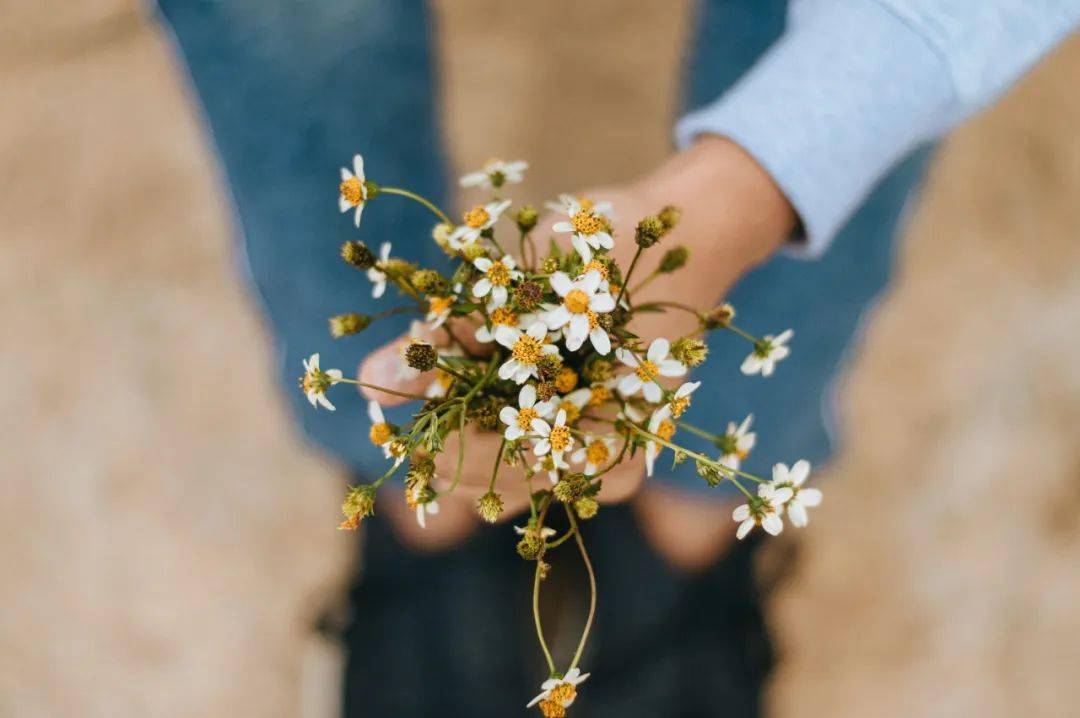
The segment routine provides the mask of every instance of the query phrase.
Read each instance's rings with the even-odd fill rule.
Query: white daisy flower
[[[539,459],[531,468],[534,473],[547,472],[550,482],[554,485],[560,478],[560,470],[569,470],[569,464],[561,457],[557,459],[549,453]]]
[[[773,467],[772,478],[772,484],[777,490],[790,489],[793,495],[785,504],[786,512],[793,525],[797,527],[805,527],[808,522],[807,508],[819,506],[823,497],[822,492],[815,488],[802,488],[809,475],[811,467],[809,462],[805,460],[799,460],[789,469],[786,464],[778,463]]]
[[[499,188],[505,184],[512,184],[519,183],[523,180],[524,172],[528,167],[527,162],[521,161],[508,162],[500,159],[491,159],[484,164],[480,171],[469,173],[461,177],[459,181],[462,187]]]
[[[575,390],[557,399],[554,403],[554,411],[565,411],[567,418],[567,423],[572,425],[577,422],[586,406],[588,406],[593,393],[592,389],[584,386],[583,388]]]
[[[756,433],[749,431],[754,416],[750,413],[738,426],[733,422],[729,422],[725,434],[719,438],[718,443],[722,453],[718,462],[734,470],[740,469],[741,463],[755,446],[756,442]]]
[[[763,377],[768,377],[773,373],[776,363],[788,356],[790,352],[790,348],[786,346],[786,342],[793,336],[793,330],[789,329],[776,336],[766,335],[742,363],[741,368],[742,373],[746,375],[752,375],[760,373]]]
[[[427,501],[422,500],[426,492],[426,486],[422,484],[418,484],[410,490],[409,501],[410,507],[414,508],[416,513],[416,520],[419,526],[426,529],[426,519],[427,515],[435,515],[439,513],[439,504],[434,498]]]
[[[760,484],[758,488],[758,496],[750,498],[748,502],[735,508],[732,514],[733,520],[739,523],[736,535],[738,539],[742,539],[756,526],[761,526],[768,534],[777,535],[783,531],[783,524],[780,513],[785,503],[790,500],[793,492],[790,488],[777,488],[770,484]]]
[[[614,240],[608,230],[609,222],[610,203],[594,203],[588,200],[581,200],[565,195],[561,195],[559,205],[548,205],[569,217],[569,221],[560,221],[553,225],[553,231],[561,233],[572,233],[571,241],[574,248],[586,263],[591,261],[594,249],[611,250],[614,246]]]
[[[668,412],[672,418],[677,419],[681,417],[689,407],[691,402],[691,395],[701,386],[701,382],[684,382],[675,392],[672,398],[664,407]]]
[[[611,435],[595,436],[587,433],[583,440],[583,446],[575,451],[571,456],[571,461],[578,464],[585,462],[584,473],[589,476],[594,475],[609,463],[614,456],[616,441]]]
[[[369,438],[373,444],[384,449],[384,455],[388,458],[391,456],[390,447],[395,438],[394,428],[386,421],[381,405],[376,401],[372,400],[368,402],[368,415],[372,425],[369,431]]]
[[[488,306],[489,310],[506,305],[508,297],[508,287],[513,280],[519,280],[525,275],[520,271],[516,270],[516,263],[513,257],[508,254],[497,260],[493,260],[487,257],[478,257],[473,263],[476,268],[485,273],[484,277],[474,283],[472,292],[475,297],[482,298],[490,293],[491,301]]]
[[[577,667],[571,669],[561,678],[551,678],[543,682],[541,686],[541,693],[532,699],[527,705],[528,709],[543,701],[551,701],[560,705],[564,708],[569,707],[574,701],[576,697],[576,687],[588,678],[590,674],[583,674]]]
[[[364,163],[361,155],[356,154],[353,159],[353,170],[344,167],[340,169],[341,181],[339,187],[339,210],[344,213],[354,209],[354,225],[359,228],[362,213],[367,197],[367,190],[365,183]]]
[[[568,351],[577,351],[588,337],[596,351],[602,355],[608,354],[611,348],[610,339],[606,331],[599,323],[599,314],[612,311],[615,307],[615,301],[607,291],[598,291],[603,277],[598,271],[589,271],[577,280],[572,280],[564,272],[554,272],[549,279],[551,287],[562,300],[562,304],[546,310],[541,316],[551,331],[565,328],[565,340]]]
[[[511,356],[498,370],[499,377],[505,380],[512,379],[519,384],[523,384],[528,378],[538,376],[537,363],[542,356],[549,354],[558,355],[558,350],[555,345],[546,343],[547,327],[541,322],[536,322],[530,326],[526,332],[514,327],[498,326],[495,332],[496,341],[511,350]]]
[[[531,421],[533,432],[540,437],[533,445],[533,452],[535,456],[544,456],[550,452],[555,461],[561,461],[564,454],[572,448],[574,440],[569,428],[566,424],[566,414],[565,410],[559,410],[552,426],[542,419],[536,418]]]
[[[452,311],[453,304],[459,298],[456,293],[446,297],[437,297],[431,296],[427,297],[428,307],[428,311],[425,317],[430,329],[435,329],[443,325],[450,316]]]
[[[634,369],[632,373],[621,377],[618,386],[619,392],[627,397],[634,395],[640,390],[649,403],[659,403],[662,399],[662,389],[656,380],[659,376],[672,377],[684,376],[687,372],[687,367],[678,361],[667,358],[671,347],[667,339],[657,338],[649,346],[645,360],[641,361],[631,352],[621,348],[616,351],[616,357],[624,364]]]
[[[519,393],[519,409],[508,405],[502,408],[499,415],[500,420],[507,425],[504,435],[505,439],[509,441],[517,440],[532,430],[532,420],[549,416],[555,407],[550,401],[536,402],[536,387],[532,384],[524,384]]]
[[[510,199],[481,205],[475,206],[464,214],[463,220],[464,224],[455,228],[448,238],[449,245],[456,250],[460,250],[478,240],[482,232],[490,228],[497,222],[501,215],[511,204]]]
[[[482,343],[490,343],[496,341],[495,334],[499,326],[506,326],[512,328],[518,328],[522,326],[530,326],[537,321],[537,316],[530,314],[518,315],[505,305],[491,310],[488,316],[488,324],[481,325],[474,333],[476,340]]]
[[[367,271],[367,278],[371,281],[373,286],[372,291],[373,298],[381,298],[385,292],[388,278],[387,274],[376,267],[370,267]],[[391,242],[383,242],[380,248],[379,262],[384,263],[389,260],[391,251]]]
[[[309,358],[302,361],[305,373],[301,380],[301,387],[311,405],[317,409],[319,405],[333,412],[335,407],[326,396],[326,392],[329,387],[341,381],[343,377],[341,370],[335,369],[321,370],[320,365],[320,357],[319,353],[314,353]]]
[[[647,428],[648,432],[666,441],[670,441],[676,430],[676,425],[670,416],[670,412],[666,405],[653,411],[650,416]],[[645,443],[645,456],[647,475],[651,477],[654,471],[655,460],[664,447],[662,444],[648,438]]]

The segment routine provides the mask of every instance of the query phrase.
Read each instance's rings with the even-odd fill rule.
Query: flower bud
[[[554,381],[555,388],[559,393],[566,394],[573,390],[577,384],[578,380],[578,374],[571,368],[567,366],[563,366],[556,375]]]
[[[558,481],[553,487],[552,492],[557,499],[565,503],[571,503],[584,495],[589,486],[589,481],[582,473],[572,473],[565,476]]]
[[[537,363],[537,371],[541,380],[546,381],[554,381],[558,374],[562,368],[562,360],[560,356],[555,354],[546,354],[541,356]]]
[[[369,315],[356,313],[345,313],[347,314],[335,315],[329,319],[329,331],[334,338],[338,338],[359,333],[368,327],[372,321],[372,317]]]
[[[426,485],[433,478],[435,470],[435,465],[432,458],[424,456],[415,456],[411,459],[405,480],[406,486],[411,488],[417,485]]]
[[[539,306],[543,293],[543,288],[541,284],[535,281],[527,280],[520,283],[514,291],[514,299],[516,303],[516,308],[522,312],[530,312],[534,310]]]
[[[658,242],[665,232],[664,225],[658,217],[654,216],[648,216],[638,222],[635,232],[635,240],[638,246],[644,249],[654,246]]]
[[[717,307],[702,315],[702,323],[705,329],[712,330],[727,327],[735,317],[735,309],[731,304],[725,303]]]
[[[611,379],[614,373],[612,363],[608,360],[596,356],[593,360],[587,363],[583,370],[584,377],[591,382],[605,382]]]
[[[467,245],[461,249],[461,254],[467,261],[472,262],[479,258],[487,255],[487,249],[478,241]]]
[[[700,339],[693,337],[682,337],[675,342],[671,347],[671,353],[674,358],[688,367],[696,367],[702,364],[705,360],[709,350],[705,342]]]
[[[454,225],[445,222],[436,224],[432,230],[432,238],[439,247],[447,251],[449,250],[449,239],[454,230]]]
[[[342,506],[342,512],[346,519],[339,527],[344,530],[351,530],[357,528],[362,519],[374,513],[376,491],[372,485],[361,485],[350,490],[345,499]]]
[[[503,511],[504,505],[500,495],[492,491],[488,491],[478,499],[476,507],[478,512],[482,519],[489,523],[495,523]]]
[[[657,215],[664,227],[666,233],[675,228],[681,219],[681,209],[672,205],[666,205]]]
[[[447,295],[449,288],[448,282],[442,277],[438,271],[430,269],[419,269],[413,273],[410,278],[410,282],[415,289],[421,293],[438,296],[443,296]]]
[[[522,206],[516,214],[514,219],[518,226],[519,230],[523,233],[527,233],[535,227],[538,221],[539,214],[536,208],[527,204]]]
[[[658,268],[661,273],[672,273],[683,267],[686,263],[689,255],[689,250],[684,246],[680,245],[670,249],[663,255]]]
[[[578,517],[583,520],[588,520],[596,516],[599,508],[599,504],[596,498],[592,496],[583,496],[573,501],[573,507]]]
[[[543,553],[544,549],[544,542],[540,535],[534,531],[528,531],[521,536],[517,544],[516,549],[519,555],[524,559],[529,561],[538,559]]]
[[[430,371],[435,368],[438,360],[438,353],[432,345],[422,342],[413,342],[405,349],[405,361],[408,366],[421,372],[425,372]]]
[[[376,262],[376,257],[372,251],[362,242],[358,241],[347,241],[341,245],[341,257],[349,264],[359,269],[367,269],[373,267]]]
[[[554,256],[549,256],[544,258],[541,263],[540,268],[541,273],[546,274],[551,274],[559,270],[559,258]]]

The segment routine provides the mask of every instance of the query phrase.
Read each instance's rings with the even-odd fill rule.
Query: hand
[[[682,221],[657,247],[643,254],[630,282],[630,290],[653,271],[666,249],[682,244],[691,251],[688,266],[674,274],[660,274],[634,296],[635,303],[663,299],[702,308],[714,305],[740,275],[769,256],[795,225],[795,215],[789,203],[764,170],[738,146],[719,138],[705,138],[643,179],[629,185],[586,192],[584,196],[613,203],[618,235],[614,254],[625,273],[637,248],[632,238],[636,221],[670,203],[682,209]],[[474,522],[472,504],[486,489],[501,439],[497,434],[466,430],[467,457],[459,489],[439,503],[444,507],[437,521],[430,522],[426,532],[418,531],[407,512],[390,511],[401,533],[416,545],[441,545],[467,534]],[[667,495],[664,500],[670,511],[642,513],[646,531],[662,552],[678,564],[689,567],[701,563],[708,551],[686,550],[688,544],[717,543],[716,531],[703,532],[697,540],[685,530],[686,511],[679,511],[679,499]],[[398,377],[400,343],[402,339],[375,352],[361,364],[360,380],[407,392],[421,391],[432,379],[428,376],[402,382]],[[690,313],[672,312],[640,315],[632,328],[645,339],[660,335],[674,338],[694,329],[697,321]],[[639,462],[627,462],[606,475],[602,495],[607,500],[623,500],[638,490],[643,470]],[[527,505],[528,486],[508,481],[509,471],[499,479],[499,490],[506,504],[505,517],[513,516]],[[438,463],[439,476],[448,477],[454,474],[457,453],[456,436],[452,434]],[[366,395],[390,406],[403,400],[377,391],[363,390]],[[544,240],[555,217],[542,217],[534,234]],[[463,341],[471,341],[473,328],[459,324],[453,326],[454,335]],[[444,343],[445,334],[440,330],[429,338],[436,344]],[[481,345],[472,344],[470,349],[483,352]],[[542,473],[533,482],[547,481]]]

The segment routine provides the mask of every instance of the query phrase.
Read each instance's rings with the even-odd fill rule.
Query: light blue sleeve
[[[743,147],[770,173],[799,213],[806,236],[790,246],[792,253],[811,258],[819,256],[877,182],[899,160],[920,144],[934,139],[991,102],[1080,23],[1080,0],[792,0],[786,32],[734,87],[711,104],[693,111],[678,121],[674,132],[680,148],[702,133],[726,136]]]

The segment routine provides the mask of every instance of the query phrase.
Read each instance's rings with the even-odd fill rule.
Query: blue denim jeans
[[[380,321],[362,335],[334,341],[326,333],[326,317],[340,312],[376,310],[365,279],[338,258],[338,244],[356,235],[349,219],[338,214],[336,203],[337,170],[358,151],[364,154],[369,174],[381,183],[410,187],[444,204],[450,189],[439,135],[429,14],[423,0],[159,0],[160,11],[189,70],[192,88],[223,165],[242,241],[242,266],[261,300],[278,346],[282,387],[307,435],[361,474],[380,475],[385,465],[381,452],[364,439],[367,421],[360,396],[346,390],[335,392],[336,414],[312,410],[296,387],[302,358],[318,350],[324,365],[351,371],[361,356],[404,330],[406,321]],[[830,389],[857,337],[860,320],[887,284],[893,265],[894,237],[903,206],[924,169],[927,150],[906,159],[883,180],[820,260],[807,262],[779,255],[743,278],[729,295],[742,325],[759,335],[794,328],[793,354],[770,379],[741,376],[738,366],[750,347],[730,333],[716,332],[710,339],[710,360],[698,377],[706,380],[687,418],[700,426],[720,428],[752,411],[760,441],[746,467],[764,473],[773,461],[826,460],[834,449]],[[695,106],[712,100],[734,82],[784,29],[785,0],[705,0],[699,8],[685,75],[685,104]],[[360,237],[374,247],[386,239],[406,258],[440,266],[446,260],[429,239],[432,218],[413,203],[389,200],[366,212]],[[725,489],[707,489],[688,464],[668,472],[662,463],[662,481],[723,497]],[[681,437],[691,448],[712,449],[691,435]],[[398,408],[390,420],[404,420],[409,409]]]

